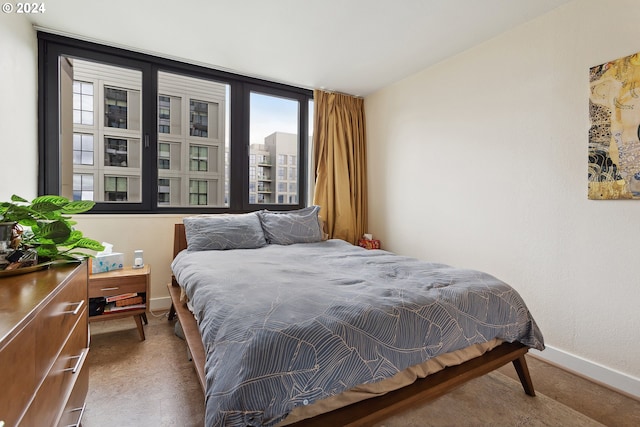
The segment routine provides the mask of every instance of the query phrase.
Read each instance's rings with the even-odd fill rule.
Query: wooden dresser
[[[86,361],[89,348],[88,323],[88,271],[86,263],[67,265],[25,274],[0,278],[0,426],[4,421],[5,427],[20,426],[61,426],[79,425],[88,388],[88,365]]]

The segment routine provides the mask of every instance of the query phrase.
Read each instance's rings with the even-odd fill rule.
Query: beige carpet
[[[149,325],[145,326],[146,340],[140,341],[133,319],[93,323],[90,356],[90,385],[83,427],[116,426],[202,426],[204,402],[192,365],[187,359],[184,341],[175,336],[173,324],[162,317],[149,316]],[[481,426],[597,426],[603,425],[538,392],[536,397],[527,396],[518,382],[501,373],[495,372],[474,380],[438,399],[380,423],[376,427]]]

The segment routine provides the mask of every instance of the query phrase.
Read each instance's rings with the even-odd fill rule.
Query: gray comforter
[[[441,264],[430,263],[377,250],[369,251],[338,240],[324,242],[221,251],[182,251],[171,264],[174,273],[193,305],[206,350],[206,426],[273,425],[282,420],[292,409],[344,391],[359,384],[379,381],[432,357],[496,338],[511,342],[516,341],[540,350],[544,348],[542,335],[522,299],[514,289],[492,276],[481,272],[454,268]]]

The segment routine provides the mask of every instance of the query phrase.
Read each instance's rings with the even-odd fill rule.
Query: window
[[[107,176],[105,179],[105,195],[104,199],[108,201],[127,201],[128,195],[128,183],[126,177],[111,176]]]
[[[158,169],[170,169],[170,143],[159,143],[158,152]]]
[[[107,137],[105,140],[105,166],[127,167],[127,156],[128,144],[127,140],[123,139],[115,138],[111,138]]]
[[[255,90],[250,93],[250,153],[256,156],[259,163],[264,165],[264,172],[262,177],[272,176],[270,162],[272,158],[277,162],[274,188],[278,188],[278,192],[285,184],[286,179],[297,181],[299,177],[291,175],[296,173],[295,168],[287,176],[287,163],[290,158],[296,158],[300,149],[299,125],[300,102],[285,96],[279,96]],[[290,204],[289,199],[279,195],[264,194],[258,203],[271,204]],[[251,176],[249,178],[251,183],[255,178]]]
[[[307,191],[307,138],[312,91],[291,86],[51,34],[38,32],[39,54],[39,194],[59,194],[69,198],[92,200],[97,203],[90,213],[170,212],[189,213],[245,212],[263,208],[290,209],[303,207],[305,203],[291,202]],[[286,197],[278,197],[275,190],[281,186],[280,182],[296,182],[295,192],[281,192]],[[288,171],[292,166],[296,175],[293,179]],[[276,166],[286,167],[278,176]]]
[[[190,146],[190,171],[208,171],[208,148],[201,146]]]
[[[199,180],[190,180],[189,201],[190,205],[207,205],[208,195],[208,185],[207,181]]]
[[[198,101],[190,100],[190,136],[208,137],[208,103]]]
[[[170,117],[171,119],[170,110],[170,97],[161,95],[157,98],[159,99],[158,104],[158,133],[165,133],[169,134],[171,126],[170,125]]]
[[[73,200],[93,200],[94,185],[93,176],[92,174],[73,174]]]
[[[94,155],[93,134],[88,134],[74,133],[73,138],[73,157],[75,165],[94,165]]]
[[[170,195],[170,180],[165,178],[161,178],[163,179],[158,179],[158,204],[169,205],[171,200]]]
[[[105,126],[119,128],[127,129],[127,90],[105,87],[104,91],[105,107]]]
[[[93,84],[89,82],[75,81],[73,83],[73,124],[93,125],[93,113],[94,109],[93,104]]]

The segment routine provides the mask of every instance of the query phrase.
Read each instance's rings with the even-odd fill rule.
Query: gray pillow
[[[269,211],[265,210],[258,212],[259,217],[266,238],[269,243],[274,244],[287,245],[297,243],[305,243],[318,242],[322,240],[323,236],[318,216],[320,206],[311,206],[299,210],[291,211]]]
[[[249,249],[262,247],[267,244],[257,213],[253,212],[246,214],[233,214],[207,215],[188,217],[183,219],[188,250],[193,251],[239,249]]]

